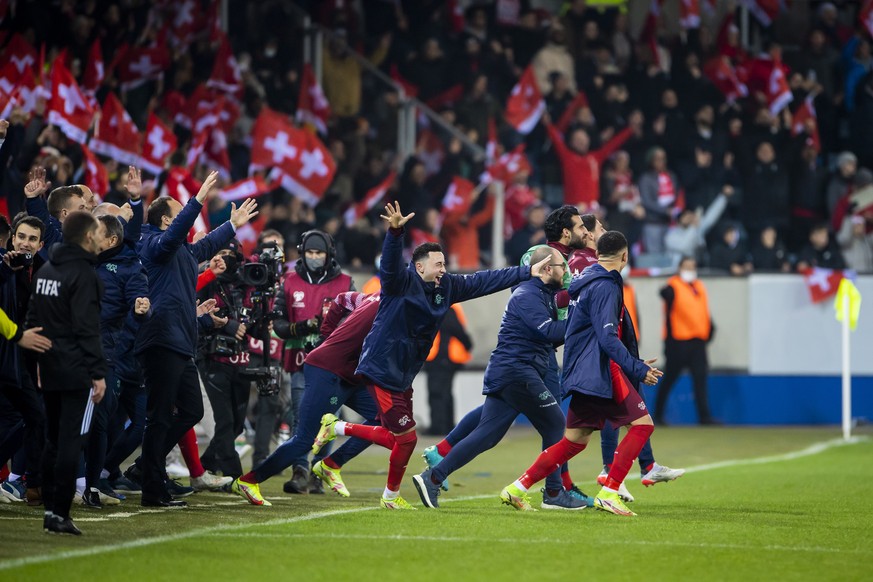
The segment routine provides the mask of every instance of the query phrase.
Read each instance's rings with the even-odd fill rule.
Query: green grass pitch
[[[639,514],[632,519],[594,511],[521,513],[499,503],[496,495],[531,463],[538,451],[538,435],[527,429],[513,429],[502,443],[451,477],[451,490],[441,495],[441,510],[423,509],[410,479],[424,467],[419,452],[434,440],[421,438],[401,492],[419,511],[393,512],[377,508],[387,469],[387,451],[372,447],[342,471],[353,497],[284,495],[280,490],[286,477],[277,476],[261,488],[274,506],[254,507],[231,494],[205,493],[189,497],[189,509],[143,510],[134,496],[119,507],[94,511],[75,506],[73,518],[85,534],[79,538],[51,536],[41,532],[41,511],[21,504],[0,504],[0,580],[286,580],[446,580],[636,580],[873,580],[873,431],[865,428],[851,445],[839,442],[837,428],[670,428],[656,430],[653,443],[659,463],[690,470],[676,482],[643,489],[636,465],[625,482],[637,500],[629,506]],[[571,472],[587,494],[597,493],[593,481],[600,469],[599,440],[595,436],[590,447],[571,462]]]

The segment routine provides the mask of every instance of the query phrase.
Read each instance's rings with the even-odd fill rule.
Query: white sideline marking
[[[259,523],[233,524],[222,524],[166,535],[134,540],[118,544],[98,546],[15,559],[0,562],[0,570],[6,570],[33,564],[52,562],[72,558],[93,556],[132,548],[136,548],[201,536],[206,536],[264,526],[284,525],[380,509],[378,506],[363,507],[316,512],[290,518],[274,519]],[[870,441],[870,437],[855,437],[847,441],[836,439],[817,443],[800,450],[779,455],[739,460],[731,460],[688,468],[686,472],[692,472],[738,466],[787,461],[817,454],[833,448]],[[491,494],[447,499],[443,503],[492,498],[497,496]],[[780,549],[780,546],[753,547],[752,548],[755,549]],[[639,544],[657,545],[661,542],[635,542]],[[735,546],[713,544],[710,546],[730,548]],[[827,551],[826,547],[819,550],[810,549],[809,551]],[[702,544],[687,544],[699,547],[706,547]],[[672,542],[665,542],[661,545],[670,545]],[[453,538],[444,538],[450,542]],[[432,538],[436,540],[443,538]]]
[[[249,538],[262,539],[280,538],[282,539],[295,538],[339,540],[407,541],[425,541],[471,543],[518,543],[518,538],[495,538],[440,536],[378,535],[356,534],[320,534],[316,533],[298,534],[266,533],[255,532],[241,533],[229,533],[218,532],[209,534],[209,537]],[[785,546],[775,545],[759,546],[735,544],[632,540],[620,542],[629,545],[660,546],[669,546],[708,549],[730,549],[759,551],[763,550],[795,552],[799,551],[833,553],[846,553],[866,555],[873,553],[873,550],[860,549],[854,550],[813,546]],[[525,538],[525,543],[558,544],[565,542],[564,538]],[[615,543],[613,539],[594,539],[589,545],[599,545],[613,547]]]

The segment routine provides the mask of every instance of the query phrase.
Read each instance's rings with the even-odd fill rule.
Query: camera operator
[[[284,369],[291,374],[291,408],[286,417],[294,435],[305,384],[302,368],[307,349],[312,349],[319,338],[320,322],[334,297],[343,292],[355,290],[351,277],[343,273],[336,260],[336,250],[331,236],[323,231],[311,230],[304,233],[297,248],[300,256],[293,271],[289,272],[283,281],[283,289],[276,302],[275,309],[278,315],[274,325],[275,333],[285,340]],[[288,493],[323,493],[322,482],[318,479],[309,479],[308,459],[304,457],[294,462],[292,479],[285,483],[284,490]]]
[[[225,324],[202,337],[202,353],[204,357],[199,363],[205,389],[213,411],[215,422],[214,436],[201,456],[201,462],[206,470],[235,478],[242,474],[242,466],[234,445],[235,438],[242,432],[246,415],[252,377],[245,374],[245,370],[253,365],[248,343],[252,332],[261,331],[254,327],[259,324],[268,325],[268,321],[254,322],[250,320],[251,296],[257,289],[240,279],[240,268],[244,262],[239,242],[233,238],[216,254],[225,262],[226,268],[215,280],[198,291],[198,300],[215,299],[218,310],[215,315],[226,320]]]
[[[41,505],[41,460],[45,439],[45,414],[42,400],[36,388],[36,358],[34,354],[24,352],[17,342],[0,342],[0,391],[25,420],[26,490],[26,499],[29,505]],[[42,250],[45,224],[35,217],[22,215],[13,225],[12,232],[11,251],[0,250],[3,254],[0,263],[0,306],[12,321],[22,328],[25,321],[31,290],[32,275],[42,263],[37,254]]]

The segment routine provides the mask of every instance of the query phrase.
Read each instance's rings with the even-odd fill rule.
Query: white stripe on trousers
[[[87,402],[85,411],[81,427],[80,435],[84,435],[88,433],[90,428],[90,424],[92,419],[94,407],[94,403],[92,398],[94,393],[93,387],[89,392],[89,396]]]

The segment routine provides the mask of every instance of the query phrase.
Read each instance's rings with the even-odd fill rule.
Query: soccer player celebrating
[[[656,385],[663,372],[651,366],[654,361],[643,361],[627,347],[636,345],[629,339],[634,337],[633,323],[624,314],[622,281],[620,271],[628,262],[628,246],[625,237],[617,231],[604,233],[598,242],[598,264],[587,268],[570,286],[571,307],[567,325],[563,379],[563,388],[572,393],[564,438],[555,445],[543,451],[531,467],[517,480],[503,489],[499,497],[504,503],[522,510],[532,510],[527,491],[557,467],[585,449],[593,431],[601,429],[607,419],[617,426],[629,425],[628,433],[619,445],[605,484],[593,501],[596,508],[625,516],[636,515],[625,506],[618,493],[618,489],[654,428],[652,420],[639,393],[632,384]]]
[[[424,243],[414,250],[411,263],[404,270],[402,262],[404,226],[415,214],[403,215],[398,204],[388,203],[382,218],[388,222],[389,230],[384,241],[380,271],[382,284],[381,301],[373,326],[366,338],[356,373],[368,379],[378,408],[382,427],[364,426],[340,421],[332,413],[323,416],[321,429],[313,445],[314,452],[339,435],[355,436],[373,442],[391,450],[387,483],[381,499],[381,507],[388,509],[414,509],[399,494],[400,485],[417,440],[412,408],[412,382],[424,363],[443,319],[452,304],[487,295],[508,288],[532,277],[539,277],[550,260],[549,256],[533,266],[515,267],[463,276],[446,273],[444,255],[438,243]]]

